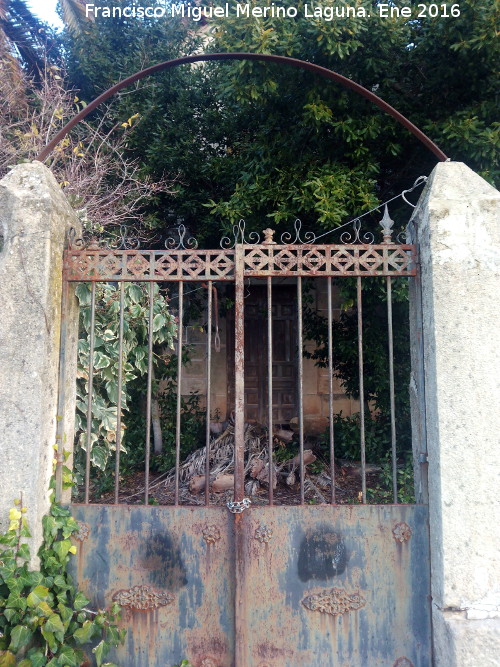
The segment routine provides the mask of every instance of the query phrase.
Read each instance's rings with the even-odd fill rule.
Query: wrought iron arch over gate
[[[367,505],[363,386],[363,281],[383,277],[387,286],[389,369],[393,387],[391,299],[392,280],[414,279],[418,272],[415,246],[394,241],[388,227],[381,242],[364,243],[355,227],[358,238],[347,244],[302,244],[299,233],[292,244],[274,243],[272,231],[266,229],[264,242],[246,243],[241,229],[237,229],[233,248],[209,250],[179,248],[164,250],[116,250],[69,247],[64,260],[65,300],[73,283],[90,283],[92,309],[98,282],[115,283],[120,296],[119,365],[123,366],[123,287],[128,281],[149,285],[149,355],[145,488],[142,505],[119,503],[119,454],[116,471],[115,504],[92,504],[89,491],[91,481],[90,446],[87,451],[84,503],[72,505],[72,512],[81,525],[75,571],[79,585],[98,608],[117,600],[123,607],[123,623],[128,631],[125,644],[112,659],[125,667],[171,667],[186,658],[196,667],[320,667],[334,665],[353,667],[426,667],[431,666],[427,506],[396,504],[384,505]],[[149,454],[152,372],[151,368],[154,285],[168,283],[178,285],[179,349],[183,344],[183,287],[200,281],[208,286],[206,347],[207,409],[205,505],[184,506],[179,495],[181,424],[177,418],[175,495],[171,506],[149,506]],[[336,504],[333,428],[330,443],[330,502],[318,505],[308,505],[305,492],[303,374],[303,281],[308,278],[326,284],[329,336],[329,421],[333,424],[333,399],[332,280],[349,277],[356,279],[361,423],[361,503],[345,505]],[[267,365],[273,367],[273,280],[293,278],[297,297],[298,496],[296,505],[279,505],[273,495],[272,464],[269,468],[268,496],[264,504],[252,503],[245,491],[245,326],[245,280],[261,281],[267,293]],[[223,282],[235,285],[234,361],[235,395],[234,452],[234,495],[226,507],[213,504],[210,489],[210,435],[211,357],[213,344],[212,287]],[[268,461],[273,462],[272,414],[273,372],[268,372]],[[92,326],[90,336],[87,442],[91,443],[93,355]],[[179,362],[177,383],[180,402],[182,366]],[[121,415],[119,388],[117,414]],[[63,468],[58,466],[59,487]],[[393,439],[393,469],[396,463]]]

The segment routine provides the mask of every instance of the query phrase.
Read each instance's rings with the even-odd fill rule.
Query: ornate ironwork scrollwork
[[[130,589],[120,590],[115,593],[112,599],[123,607],[128,607],[134,610],[146,611],[160,607],[170,605],[174,600],[174,596],[166,591],[158,591],[147,585],[138,585]]]
[[[234,225],[232,230],[233,234],[233,240],[228,236],[223,236],[220,242],[220,247],[223,249],[233,249],[237,244],[256,245],[260,244],[260,235],[256,232],[250,232],[247,239],[245,235],[245,229],[246,223],[242,218],[237,225]]]
[[[138,236],[130,235],[130,228],[124,225],[121,225],[118,233],[113,234],[107,238],[99,238],[85,234],[79,237],[76,229],[72,226],[68,232],[68,247],[73,250],[84,250],[84,249],[113,251],[118,250],[136,250],[140,248],[140,241]]]
[[[359,218],[352,221],[352,227],[353,231],[345,230],[340,236],[340,240],[342,244],[353,244],[357,243],[364,244],[373,244],[375,241],[375,235],[371,232],[361,232],[361,222]]]
[[[131,229],[124,225],[120,225],[119,233],[110,239],[106,239],[99,242],[104,249],[111,250],[135,250],[140,248],[140,241],[138,236],[129,235],[130,230]]]
[[[78,233],[75,227],[70,227],[67,233],[67,241],[69,249],[79,250],[84,248],[86,243],[83,237],[77,235]]]
[[[198,242],[194,236],[190,235],[184,224],[180,224],[175,231],[179,238],[169,237],[165,240],[165,248],[171,250],[179,250],[198,249]]]
[[[300,219],[296,219],[294,224],[295,236],[294,240],[292,242],[292,234],[289,232],[284,232],[281,236],[281,240],[282,244],[289,245],[298,245],[296,244],[304,245],[311,244],[316,241],[316,236],[312,231],[305,232],[302,239],[301,234],[302,223]]]
[[[329,614],[333,616],[339,616],[348,612],[358,610],[365,606],[366,600],[358,593],[349,593],[343,589],[337,588],[327,589],[318,594],[307,596],[301,603],[309,610]]]

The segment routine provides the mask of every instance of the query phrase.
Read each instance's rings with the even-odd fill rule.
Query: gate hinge
[[[229,511],[234,514],[241,514],[244,510],[249,508],[251,504],[251,500],[248,498],[243,498],[243,501],[229,501],[227,504]]]

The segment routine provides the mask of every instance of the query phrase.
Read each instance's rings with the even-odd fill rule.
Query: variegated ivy
[[[116,447],[119,349],[120,289],[116,283],[96,283],[95,337],[94,341],[92,418],[91,437],[91,462],[104,471],[110,454]],[[125,283],[124,288],[123,376],[122,395],[122,416],[128,411],[130,398],[126,384],[136,378],[147,374],[148,362],[149,283]],[[91,310],[91,286],[87,283],[81,283],[75,288],[80,305],[80,338],[78,346],[78,374],[76,430],[79,446],[86,450],[87,444],[88,377],[89,365]],[[169,311],[167,297],[155,283],[153,290],[153,345],[172,348],[177,329],[176,319]],[[122,430],[126,425],[122,421]]]

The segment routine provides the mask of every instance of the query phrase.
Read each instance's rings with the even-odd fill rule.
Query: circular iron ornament
[[[264,544],[269,543],[272,538],[273,534],[273,530],[264,525],[260,525],[255,532],[255,539]]]
[[[412,532],[411,528],[407,523],[403,522],[398,522],[394,527],[392,531],[394,538],[397,542],[403,543],[407,541],[411,538]]]
[[[221,539],[221,535],[219,530],[217,526],[213,525],[209,525],[204,528],[203,533],[203,538],[207,544],[214,544]]]
[[[74,539],[82,542],[88,538],[90,534],[90,526],[86,523],[81,521],[77,521],[79,527],[77,531],[73,535]]]
[[[219,667],[216,661],[210,657],[206,657],[201,661],[200,666],[201,667]]]
[[[277,63],[308,71],[340,84],[364,97],[391,116],[408,130],[432,152],[441,162],[448,159],[444,152],[426,135],[410,121],[393,107],[369,90],[357,83],[331,70],[309,62],[289,57],[265,54],[243,53],[216,53],[187,56],[160,63],[137,72],[119,82],[100,95],[91,102],[68,122],[39,153],[35,160],[43,162],[67,133],[97,107],[124,88],[152,74],[185,64],[209,61],[252,60]]]
[[[414,667],[413,663],[407,658],[403,656],[397,659],[394,664],[393,667]]]

